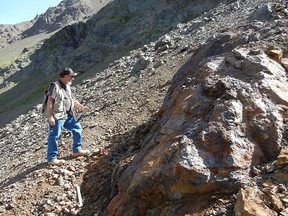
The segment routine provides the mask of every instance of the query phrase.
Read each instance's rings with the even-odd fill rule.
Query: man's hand
[[[53,116],[49,117],[48,119],[50,126],[54,126],[55,124],[55,120]]]
[[[90,111],[89,107],[85,106],[83,106],[82,109],[82,111],[87,112],[89,112]]]
[[[48,98],[47,106],[48,112],[48,121],[50,125],[50,126],[54,126],[55,124],[55,119],[53,115],[53,111],[54,97],[53,99],[50,95]]]
[[[75,99],[73,99],[75,104],[75,107],[85,112],[89,112],[90,111],[89,107],[83,105]]]

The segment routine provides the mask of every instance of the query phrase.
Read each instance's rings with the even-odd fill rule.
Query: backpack
[[[48,96],[49,90],[54,83],[57,87],[57,83],[56,82],[58,81],[50,83],[49,88],[44,91],[43,100],[41,108],[41,113],[44,114],[46,110],[48,101]]]
[[[44,96],[41,109],[41,113],[44,114],[45,111],[47,106],[48,98],[48,94],[49,90],[47,88],[44,93]]]

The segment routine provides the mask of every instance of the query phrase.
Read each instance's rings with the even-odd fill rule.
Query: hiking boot
[[[56,159],[53,161],[48,162],[48,165],[57,166],[62,166],[65,162],[65,160],[60,160]]]
[[[79,152],[74,152],[73,155],[74,157],[85,156],[89,155],[90,153],[90,151],[88,150],[82,150]]]

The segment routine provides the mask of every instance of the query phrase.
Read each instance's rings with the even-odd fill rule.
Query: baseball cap
[[[65,75],[77,76],[77,73],[73,72],[73,70],[71,68],[67,67],[65,67],[61,73],[58,75],[62,76],[60,75],[64,76]]]

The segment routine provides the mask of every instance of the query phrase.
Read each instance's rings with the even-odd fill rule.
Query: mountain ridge
[[[42,14],[36,16],[32,20],[14,24],[0,24],[0,36],[1,48],[21,39],[42,33],[50,33],[60,29],[67,25],[80,20],[86,19],[94,13],[98,11],[108,3],[111,1],[104,0],[97,3],[93,0],[79,0],[81,1],[74,0],[69,1],[62,1],[56,6],[48,8],[46,12]]]

